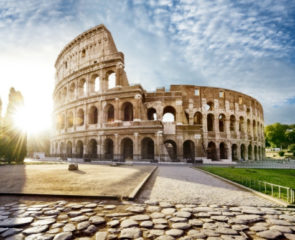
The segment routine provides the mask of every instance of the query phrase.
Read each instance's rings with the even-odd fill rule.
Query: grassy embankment
[[[235,168],[229,167],[231,168],[219,167],[201,167],[201,169],[220,176],[243,185],[266,194],[271,194],[271,187],[266,185],[266,190],[264,184],[258,181],[263,181],[295,189],[295,169],[263,169]],[[273,187],[274,196],[278,197],[279,194],[278,187]],[[281,192],[281,197],[287,198],[286,197],[287,194],[284,188]]]

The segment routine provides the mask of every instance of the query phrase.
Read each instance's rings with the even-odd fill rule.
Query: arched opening
[[[125,102],[122,106],[122,120],[125,121],[133,121],[133,105],[129,102]]]
[[[155,109],[153,108],[149,108],[147,112],[147,116],[148,120],[157,120],[157,114]]]
[[[90,158],[97,158],[97,141],[95,139],[91,139],[89,143],[88,150],[88,151]]]
[[[219,118],[219,130],[220,132],[224,132],[225,130],[225,115],[224,114],[220,114],[218,120]]]
[[[106,112],[105,110],[106,116],[106,121],[109,122],[113,122],[114,120],[114,109],[113,105],[109,104],[106,106]]]
[[[83,158],[84,150],[83,142],[80,140],[77,142],[76,148],[77,158]]]
[[[186,121],[185,124],[189,124],[189,115],[186,111],[185,113],[185,117]]]
[[[70,141],[68,141],[67,145],[66,154],[67,152],[67,157],[71,158],[72,156],[72,142]]]
[[[200,112],[196,112],[194,115],[194,124],[200,124],[201,126],[202,122],[202,114]]]
[[[252,160],[252,146],[251,143],[248,147],[248,160]]]
[[[257,157],[257,146],[255,144],[254,149],[254,160],[258,160]]]
[[[233,144],[232,147],[232,160],[234,161],[238,161],[238,148],[236,144]]]
[[[63,90],[63,100],[66,101],[67,95],[67,87],[64,87]]]
[[[164,143],[166,149],[169,157],[171,161],[177,161],[177,147],[176,143],[172,140],[166,140]]]
[[[193,163],[195,159],[195,146],[194,142],[190,140],[186,140],[183,144],[183,156],[184,160],[186,160],[188,162]]]
[[[67,120],[67,124],[68,128],[74,127],[73,126],[73,112],[69,112],[68,115]]]
[[[64,129],[65,127],[65,116],[63,113],[60,118],[60,129]]]
[[[154,158],[154,142],[151,138],[147,137],[145,138],[141,141],[141,158],[144,159],[148,159],[153,160]]]
[[[258,150],[258,155],[257,159],[260,160],[261,160],[261,147],[259,145]]]
[[[235,131],[235,125],[236,119],[234,115],[231,115],[230,118],[230,131]]]
[[[95,79],[94,84],[94,91],[96,92],[100,91],[100,78],[98,75]]]
[[[86,80],[85,79],[81,79],[79,82],[78,87],[79,97],[82,97],[86,96],[87,90]]]
[[[89,113],[89,124],[97,124],[98,120],[98,112],[97,107],[93,106],[91,106]]]
[[[256,130],[256,122],[257,121],[253,120],[253,136],[256,137],[257,137]]]
[[[240,150],[241,154],[241,158],[242,160],[246,160],[246,155],[245,157],[246,149],[244,144],[241,144],[241,149]]]
[[[77,125],[79,126],[83,126],[84,124],[84,110],[83,109],[79,109],[78,111],[77,118]]]
[[[207,152],[207,158],[213,160],[217,160],[217,157],[216,146],[214,142],[210,142],[208,143]]]
[[[248,135],[251,135],[251,124],[249,118],[247,121],[247,131]]]
[[[108,75],[108,89],[110,89],[116,87],[116,76],[114,72],[109,72]]]
[[[129,160],[133,160],[133,143],[131,139],[129,138],[124,138],[121,142],[121,154],[124,161]]]
[[[210,131],[214,131],[214,115],[212,114],[208,114],[207,117],[207,130]]]
[[[227,155],[227,149],[225,143],[221,142],[223,143],[220,143],[220,148],[219,146],[220,152],[220,159],[227,159],[228,158]]]
[[[60,144],[60,154],[63,154],[61,155],[65,154],[65,150],[66,151],[64,142],[63,142],[61,143]]]
[[[58,152],[58,143],[56,141],[55,146],[55,154],[59,153]]]
[[[166,106],[163,111],[163,116],[162,121],[165,122],[172,122],[176,121],[176,109],[175,111],[174,107],[170,106]]]
[[[109,160],[113,159],[114,149],[114,147],[113,140],[108,138],[105,140],[104,149],[105,154],[104,158],[108,160]]]
[[[244,134],[244,118],[241,116],[239,119],[239,132],[243,132]]]
[[[75,98],[75,92],[76,86],[75,88],[75,83],[72,83],[70,86],[70,98],[73,99]]]
[[[209,111],[213,111],[214,109],[214,103],[210,101],[208,102],[207,102],[206,106],[206,110]]]

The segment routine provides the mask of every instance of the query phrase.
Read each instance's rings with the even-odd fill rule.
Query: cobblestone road
[[[268,206],[275,205],[269,201],[254,195],[252,193],[244,191],[234,186],[205,173],[188,167],[176,166],[159,166],[157,170],[152,177],[140,195],[138,200],[142,202],[148,199],[162,201],[169,201],[177,203],[189,203],[206,204],[238,205],[249,206]]]
[[[295,210],[284,208],[260,207],[232,207],[217,205],[202,206],[195,204],[173,204],[166,202],[156,202],[148,201],[143,204],[128,202],[115,203],[95,201],[83,202],[54,201],[44,202],[27,202],[18,201],[0,205],[0,239],[11,240],[68,240],[72,239],[95,240],[123,239],[152,240],[192,240],[196,239],[219,240],[275,239],[286,240],[295,240]]]

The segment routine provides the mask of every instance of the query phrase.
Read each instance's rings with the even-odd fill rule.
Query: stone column
[[[120,107],[119,98],[115,98],[114,113],[114,122],[121,122],[120,115]]]
[[[161,146],[163,143],[162,135],[161,131],[159,131],[155,133],[154,151],[154,155],[156,156],[154,156],[156,161],[160,162]]]
[[[102,143],[103,143],[101,134],[100,132],[97,138],[97,155],[99,160],[102,160],[102,150],[103,152]]]
[[[229,139],[231,138],[230,129],[230,121],[229,116],[226,116],[225,121],[225,128],[226,138]]]
[[[214,127],[213,131],[215,132],[215,138],[218,139],[219,139],[220,136],[219,131],[219,123],[218,114],[214,114],[214,124],[213,122]]]
[[[216,141],[215,143],[216,145],[216,156],[217,160],[220,160],[220,143]]]
[[[176,100],[176,125],[181,125],[183,124],[182,117],[183,117],[182,114],[183,116],[182,104],[182,100]]]
[[[241,147],[238,143],[237,145],[237,156],[238,160],[241,160]]]
[[[138,132],[135,132],[134,135],[134,146],[133,159],[136,161],[140,160],[139,159],[140,154],[139,147],[139,136]]]
[[[226,148],[227,152],[227,157],[231,162],[232,160],[232,155],[231,142],[229,141],[226,146],[227,150]]]
[[[177,158],[179,161],[183,161],[183,136],[177,136],[177,142],[176,140],[177,144]]]
[[[114,160],[117,161],[121,160],[120,147],[119,138],[118,140],[119,136],[117,133],[113,136],[115,136],[114,143]]]
[[[135,103],[133,109],[134,122],[135,121],[140,121],[141,119],[141,102],[142,96],[140,94],[136,94],[134,98],[135,98]]]
[[[245,144],[245,161],[249,160],[248,159],[248,145]]]

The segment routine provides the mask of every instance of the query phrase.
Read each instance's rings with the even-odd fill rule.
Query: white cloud
[[[286,0],[277,1],[273,0],[245,0],[236,2],[227,0],[212,1],[202,0],[182,0],[178,2],[168,0],[154,1],[101,1],[89,0],[64,2],[60,0],[48,1],[27,0],[23,1],[4,1],[0,2],[0,38],[5,40],[0,41],[1,63],[5,65],[5,59],[16,50],[24,53],[37,52],[49,54],[40,60],[45,68],[52,69],[55,58],[64,45],[81,32],[97,24],[104,23],[110,30],[119,50],[125,53],[127,75],[131,83],[139,82],[145,87],[149,89],[177,83],[182,84],[211,85],[230,88],[244,92],[258,98],[264,105],[267,122],[273,122],[273,112],[279,111],[272,106],[279,106],[286,111],[286,115],[281,114],[280,121],[295,121],[294,117],[284,117],[292,113],[285,99],[294,97],[295,88],[294,79],[294,62],[290,60],[294,54],[294,38],[287,29],[295,25],[290,14],[294,13],[294,2]],[[49,82],[52,90],[54,81],[51,76],[42,75],[44,81]],[[27,81],[31,81],[29,75],[24,75]],[[21,83],[11,80],[16,86]]]

